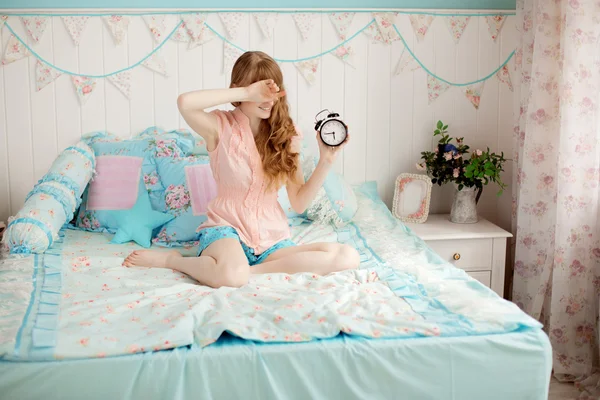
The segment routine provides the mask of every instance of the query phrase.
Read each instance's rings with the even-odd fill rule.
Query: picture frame
[[[397,218],[403,222],[414,223],[425,223],[428,217],[431,197],[432,183],[430,177],[422,174],[402,173],[397,178],[395,182],[395,189],[392,210],[392,214]]]

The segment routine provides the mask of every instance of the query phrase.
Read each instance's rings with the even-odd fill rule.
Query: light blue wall
[[[0,8],[145,8],[269,8],[273,7],[280,8],[404,8],[451,9],[498,9],[513,10],[516,6],[516,0],[282,0],[276,1],[270,0],[253,0],[249,1],[237,0],[206,1],[200,0],[130,0],[0,0]]]

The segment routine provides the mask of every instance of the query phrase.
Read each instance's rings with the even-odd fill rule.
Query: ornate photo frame
[[[398,176],[395,183],[395,188],[392,211],[393,215],[403,222],[414,223],[424,223],[428,217],[431,197],[432,183],[430,177],[420,174],[403,173]]]

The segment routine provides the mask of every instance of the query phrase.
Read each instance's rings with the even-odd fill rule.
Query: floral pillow
[[[96,132],[85,136],[84,140],[94,151],[96,158],[96,174],[86,189],[75,223],[76,227],[86,230],[115,233],[118,228],[117,217],[118,211],[132,208],[136,203],[139,193],[139,181],[143,180],[145,188],[149,195],[153,208],[161,211],[162,204],[160,194],[164,189],[160,181],[156,167],[155,159],[176,156],[184,156],[192,149],[194,142],[188,138],[184,132],[166,132],[158,128],[153,127],[147,129],[139,135],[132,139],[124,140],[114,135],[103,132]]]
[[[350,184],[345,180],[341,174],[331,171],[326,178],[322,188],[318,191],[316,197],[309,206],[306,212],[307,218],[315,222],[324,224],[331,223],[337,226],[342,226],[352,220],[358,208],[356,196]],[[319,158],[310,155],[306,155],[303,161],[303,171],[305,175],[305,179],[308,179],[316,167]]]
[[[157,169],[164,190],[154,193],[160,197],[161,210],[174,216],[174,219],[162,227],[157,236],[153,241],[157,244],[170,247],[186,245],[197,240],[197,229],[206,219],[207,206],[217,193],[217,187],[210,168],[209,158],[205,156],[191,156],[187,157],[169,157],[156,159]]]

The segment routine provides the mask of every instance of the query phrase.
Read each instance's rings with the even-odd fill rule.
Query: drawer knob
[[[459,253],[455,253],[453,256],[453,259],[456,260],[460,260],[461,256]]]

